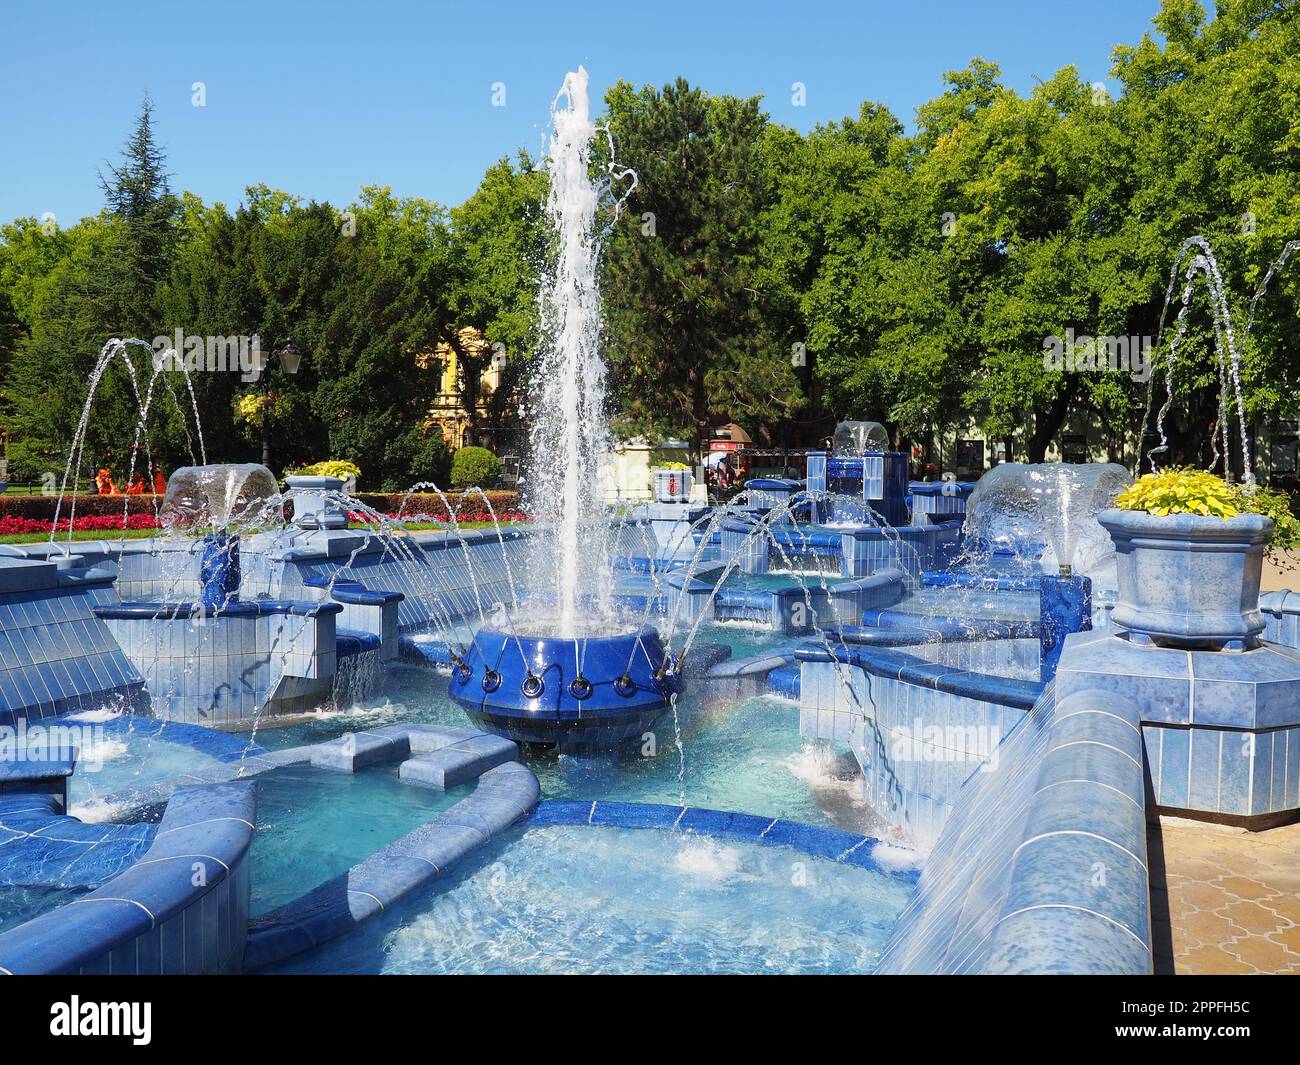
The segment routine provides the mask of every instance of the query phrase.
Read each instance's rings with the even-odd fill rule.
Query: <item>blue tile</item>
[[[1187,807],[1188,800],[1191,730],[1176,728],[1161,728],[1161,747],[1162,753],[1159,802],[1162,806],[1178,808]]]
[[[1188,808],[1196,810],[1212,812],[1218,811],[1220,775],[1220,763],[1222,734],[1218,730],[1192,728],[1191,733],[1191,759],[1190,790],[1188,798]]]

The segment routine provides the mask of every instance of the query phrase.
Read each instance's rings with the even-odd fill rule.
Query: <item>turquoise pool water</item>
[[[910,878],[813,858],[797,850],[662,831],[587,827],[537,827],[511,833],[470,858],[434,890],[344,937],[272,970],[299,973],[462,974],[477,973],[861,973],[871,971],[913,886]]]
[[[67,904],[86,892],[66,889],[0,886],[0,932],[4,932],[41,914]]]
[[[821,589],[824,582],[827,587],[849,579],[838,575],[820,575],[809,573],[797,573],[779,570],[762,573],[751,574],[735,571],[729,575],[723,587],[759,590],[777,590],[793,587],[803,587],[811,591]]]
[[[83,820],[96,822],[114,820],[123,812],[121,806],[109,797],[124,795],[148,785],[179,778],[220,764],[217,759],[188,745],[167,740],[165,729],[161,736],[112,731],[86,734],[91,741],[81,747],[77,765],[69,784],[70,812]]]
[[[348,775],[304,765],[280,768],[259,776],[258,821],[252,852],[253,884],[251,906],[253,915],[266,913],[340,874],[469,795],[473,786],[465,785],[444,792],[401,784],[394,767],[379,767]],[[125,753],[105,763],[103,783],[119,793],[133,784],[147,783],[188,764],[185,752],[212,761],[186,748],[133,736],[124,740]],[[0,931],[74,900],[86,890],[0,887]],[[82,804],[89,814],[111,813],[112,809],[91,798]]]
[[[395,767],[378,767],[353,774],[340,773],[304,765],[276,769],[259,776],[258,822],[252,850],[252,913],[257,916],[291,901],[312,888],[343,873],[353,865],[427,821],[471,793],[468,785],[442,792],[400,783]]]
[[[79,760],[68,785],[70,813],[88,822],[112,821],[125,812],[123,806],[107,799],[139,787],[169,779],[216,764],[216,760],[187,746],[155,737],[109,731],[94,726],[116,715],[108,713],[103,715],[89,714],[77,719],[64,719],[78,727]],[[90,889],[45,888],[28,886],[0,886],[0,932],[72,901]]]
[[[305,971],[413,972],[868,971],[911,887],[911,881],[774,848],[653,831],[539,827],[511,832],[395,913],[299,960]],[[881,831],[860,799],[860,773],[848,749],[801,739],[796,705],[780,698],[719,699],[698,682],[676,707],[686,765],[684,776],[671,714],[661,719],[648,741],[634,751],[583,758],[527,750],[523,758],[539,777],[544,798],[669,803],[743,812],[872,834]],[[461,799],[469,787],[445,794],[401,784],[392,765],[348,775],[303,766],[278,769],[260,776],[258,827],[253,846],[253,914],[262,916],[339,874]],[[267,749],[299,746],[390,723],[427,722],[466,726],[471,723],[447,694],[448,679],[426,669],[396,665],[386,670],[377,695],[345,710],[325,709],[282,725],[266,722],[250,739]],[[108,798],[217,765],[216,758],[162,737],[109,730],[71,782],[75,813],[103,821],[122,813]],[[727,643],[738,658],[785,642],[762,630],[717,624],[701,629],[700,640]],[[16,923],[69,898],[12,891],[0,901],[0,919]]]
[[[708,701],[698,685],[679,702],[678,711],[686,764],[684,790],[688,805],[780,817],[868,833],[874,828],[868,809],[858,800],[860,773],[848,749],[805,741],[799,734],[797,706],[784,699],[761,697],[733,703]],[[591,799],[677,803],[683,789],[679,781],[680,761],[670,714],[657,724],[652,743],[633,752],[580,758],[526,750],[523,761],[538,775],[544,798]],[[469,727],[469,718],[447,695],[447,679],[425,669],[400,667],[389,669],[381,696],[344,712],[326,711],[284,727],[264,728],[256,735],[260,745],[279,748],[322,741],[349,732],[391,723],[422,721]]]
[[[715,643],[724,644],[732,648],[732,659],[740,659],[771,651],[775,647],[788,641],[783,638],[775,638],[771,630],[764,626],[744,621],[726,621],[712,624],[706,629],[702,629],[697,643]]]

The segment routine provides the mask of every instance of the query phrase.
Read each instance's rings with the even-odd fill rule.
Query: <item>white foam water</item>
[[[605,411],[605,367],[599,348],[601,321],[597,266],[602,243],[596,220],[602,199],[610,197],[611,181],[629,179],[624,198],[635,182],[635,176],[608,163],[609,178],[592,182],[592,139],[603,130],[591,121],[587,71],[568,72],[552,106],[552,132],[549,145],[549,191],[544,209],[555,238],[553,262],[540,288],[539,305],[544,343],[532,383],[530,455],[525,487],[529,508],[541,522],[533,558],[534,586],[554,604],[545,608],[557,615],[556,635],[572,635],[579,611],[608,617],[612,584],[602,490],[610,440]],[[616,199],[610,204],[615,217],[621,201]]]
[[[679,872],[692,876],[702,882],[720,884],[734,879],[741,872],[742,856],[738,848],[722,844],[712,838],[688,835],[683,837],[674,860],[674,866]]]

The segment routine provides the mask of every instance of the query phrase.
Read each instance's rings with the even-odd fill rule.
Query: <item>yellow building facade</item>
[[[470,420],[465,408],[463,375],[457,351],[450,343],[442,342],[433,351],[416,356],[421,367],[441,372],[439,392],[430,409],[426,427],[438,429],[448,449],[454,450],[473,442],[465,439]],[[476,408],[480,425],[486,417],[491,398],[501,381],[501,367],[495,363],[491,346],[478,330],[468,326],[458,332],[458,344],[465,354],[483,367],[480,373]]]

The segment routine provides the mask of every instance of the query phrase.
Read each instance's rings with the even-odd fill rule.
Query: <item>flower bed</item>
[[[60,517],[61,522],[74,507],[78,521],[84,516],[105,516],[121,518],[123,514],[155,516],[163,498],[150,494],[110,496],[88,493],[64,496]],[[404,493],[367,493],[355,496],[362,504],[388,516],[396,514],[406,501],[404,515],[446,515],[446,509],[436,493],[416,493],[407,498]],[[30,495],[0,495],[0,518],[8,517],[52,521],[58,496]],[[490,520],[486,515],[481,519],[466,517],[470,513],[486,513],[483,497],[478,494],[448,493],[448,498],[462,520]],[[518,515],[518,493],[511,491],[490,491],[485,494],[501,520],[507,520],[501,516],[508,512]],[[152,527],[132,525],[127,528]],[[48,523],[43,531],[50,531]],[[118,525],[106,528],[122,528]]]
[[[153,529],[158,527],[156,517],[151,513],[133,513],[124,517],[121,513],[113,514],[80,514],[71,520],[62,516],[58,523],[57,531],[108,531],[128,529]],[[54,523],[50,518],[29,518],[5,514],[0,516],[0,536],[55,532]]]
[[[123,516],[119,513],[108,515],[97,514],[79,515],[71,522],[71,531],[102,531],[155,529],[159,527],[155,515],[138,513]],[[47,534],[55,530],[52,519],[28,518],[10,515],[0,515],[0,536]],[[457,521],[463,524],[491,524],[492,516],[486,509],[468,510],[458,511]],[[517,510],[501,510],[496,513],[496,520],[503,525],[528,521],[528,516]],[[402,520],[416,525],[422,521],[446,521],[445,511],[442,518],[408,512]],[[366,525],[369,516],[359,513],[349,513],[349,521]],[[58,532],[69,532],[69,519],[63,516],[58,523]],[[389,513],[383,516],[393,520],[396,515]]]
[[[404,516],[417,515],[446,516],[446,508],[438,494],[430,492],[413,493],[409,497],[400,492],[383,493],[363,492],[356,495],[357,500],[366,506],[388,516],[402,512]],[[483,494],[500,517],[505,512],[518,510],[518,493],[514,491],[496,490],[482,494],[448,492],[447,497],[461,520],[475,520],[464,516],[470,512],[486,512]]]
[[[487,509],[474,510],[457,508],[456,521],[460,524],[492,524],[493,516]],[[445,524],[449,529],[451,524],[444,509],[437,514],[425,514],[408,510],[402,517],[402,521],[410,524],[431,523],[435,522]],[[497,522],[502,525],[519,523],[528,521],[529,517],[519,510],[497,510],[495,516]],[[349,512],[349,522],[367,524],[370,519],[369,515],[357,512]],[[387,513],[384,518],[395,519],[395,514]]]
[[[130,515],[146,514],[153,516],[162,503],[162,497],[151,494],[121,495],[102,495],[94,493],[79,493],[64,496],[60,516],[61,521],[75,505],[76,516],[114,516],[121,518],[124,512]],[[0,494],[0,518],[8,517],[53,520],[58,495],[24,495]]]

